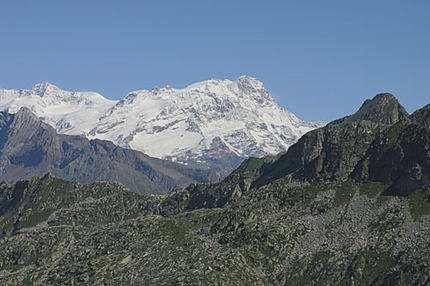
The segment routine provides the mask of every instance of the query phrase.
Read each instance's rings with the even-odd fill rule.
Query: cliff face
[[[364,156],[370,145],[379,133],[402,120],[408,118],[408,114],[393,95],[389,94],[378,94],[371,100],[367,100],[355,114],[336,120],[324,127],[307,134],[283,156],[272,165],[268,170],[264,170],[262,175],[261,180],[274,179],[289,175],[297,179],[305,179],[309,181],[320,179],[335,181],[349,176],[359,162]]]
[[[193,182],[206,182],[219,179],[221,175],[216,172],[205,170],[198,170],[174,163],[153,158],[136,151],[119,147],[110,142],[101,140],[89,140],[82,137],[57,134],[53,128],[39,120],[32,112],[24,108],[15,114],[0,113],[0,180],[13,181],[30,178],[36,175],[43,175],[49,172],[61,178],[88,183],[96,181],[117,180],[136,192],[147,194],[157,194],[166,193],[175,188],[184,187]]]
[[[421,189],[428,193],[430,170],[430,142],[429,113],[430,106],[427,106],[413,113],[408,120],[402,121],[381,133],[377,137],[372,143],[365,156],[357,167],[353,175],[354,178],[360,181],[378,181],[390,185],[390,188],[386,190],[386,194],[408,196],[418,189]]]
[[[286,152],[273,157],[248,160],[222,182],[207,184],[194,184],[186,189],[174,191],[164,196],[143,196],[130,192],[120,184],[111,182],[82,185],[47,176],[11,185],[4,183],[0,185],[0,266],[0,282],[9,285],[36,284],[164,284],[180,285],[225,283],[235,285],[428,285],[430,281],[430,195],[429,172],[430,152],[429,105],[407,117],[392,96],[378,103],[385,96],[379,96],[365,104],[355,115],[338,120],[307,134]]]

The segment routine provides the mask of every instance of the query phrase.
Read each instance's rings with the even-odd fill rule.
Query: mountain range
[[[191,185],[162,196],[143,196],[130,191],[121,184],[114,182],[98,182],[86,185],[62,180],[49,175],[11,184],[3,182],[0,186],[0,283],[7,285],[86,284],[173,285],[430,285],[430,104],[409,115],[393,95],[385,93],[366,101],[356,113],[337,120],[307,133],[286,151],[273,156],[248,159],[221,182]]]
[[[0,180],[5,180],[11,182],[31,178],[37,175],[42,176],[49,172],[60,178],[87,183],[98,181],[116,180],[121,182],[133,191],[144,194],[164,194],[176,188],[186,187],[193,182],[205,182],[216,181],[222,178],[221,173],[210,170],[203,170],[168,161],[150,157],[138,151],[122,148],[108,141],[99,139],[89,140],[83,136],[59,134],[49,125],[43,122],[26,107],[23,107],[14,114],[10,114],[6,112],[0,112]]]
[[[286,150],[309,130],[323,126],[324,122],[306,122],[299,119],[292,113],[278,106],[260,81],[248,76],[242,76],[235,81],[212,79],[190,85],[182,89],[176,89],[169,86],[162,88],[155,87],[152,91],[140,90],[131,92],[119,101],[107,99],[95,92],[73,92],[65,91],[49,83],[36,84],[31,90],[20,90],[0,89],[0,110],[14,113],[24,106],[28,108],[45,122],[51,125],[61,134],[78,135],[93,139],[108,140],[123,148],[129,148],[140,151],[150,156],[205,169],[213,169],[227,175],[246,158],[273,155]]]

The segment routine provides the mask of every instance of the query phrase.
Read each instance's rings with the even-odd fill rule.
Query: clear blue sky
[[[430,102],[430,0],[302,1],[268,1],[144,0],[25,0],[0,0],[0,88],[30,89],[37,82],[48,81],[64,89],[77,91],[94,90],[111,99],[120,99],[130,91],[169,85],[178,88],[209,78],[234,79],[245,74],[259,78],[281,106],[291,111],[301,119],[330,121],[356,111],[365,99],[386,91],[393,93],[410,113]]]

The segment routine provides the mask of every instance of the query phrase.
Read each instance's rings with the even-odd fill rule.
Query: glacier
[[[308,122],[301,120],[287,110],[278,106],[260,80],[249,76],[241,76],[236,81],[216,79],[212,79],[192,84],[179,90],[168,86],[162,88],[156,87],[151,90],[138,90],[130,92],[122,100],[110,100],[95,92],[77,92],[65,91],[50,83],[41,83],[28,90],[0,89],[0,110],[15,113],[24,105],[44,121],[52,126],[60,133],[85,136],[90,139],[102,139],[111,141],[122,147],[135,149],[150,156],[173,161],[201,168],[212,168],[227,174],[239,165],[246,158],[273,155],[286,150],[308,131],[323,126],[325,122]]]

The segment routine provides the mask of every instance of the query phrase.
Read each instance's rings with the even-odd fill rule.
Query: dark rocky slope
[[[138,285],[214,285],[223,283],[227,285],[430,285],[430,221],[429,170],[430,122],[428,106],[407,117],[391,95],[380,95],[367,103],[366,112],[339,120],[306,135],[289,151],[274,157],[248,160],[224,181],[213,184],[195,184],[184,190],[174,191],[168,195],[153,197],[141,196],[127,190],[121,184],[108,182],[83,185],[47,176],[11,185],[4,183],[0,186],[0,284],[15,285],[75,284]],[[395,108],[382,108],[385,103]]]
[[[376,95],[372,100],[367,100],[355,114],[334,121],[323,127],[307,133],[294,145],[286,152],[274,157],[247,160],[230,176],[220,183],[207,186],[203,185],[191,186],[190,190],[197,188],[195,192],[197,197],[204,197],[206,193],[218,193],[214,200],[223,202],[214,204],[220,206],[229,201],[233,192],[231,188],[219,188],[214,186],[239,185],[237,191],[246,191],[250,189],[256,189],[273,183],[280,179],[290,182],[311,183],[315,181],[336,182],[351,178],[358,182],[375,181],[386,183],[392,182],[393,178],[401,174],[393,172],[400,162],[392,162],[383,166],[373,167],[368,157],[373,153],[383,156],[383,145],[386,139],[399,144],[402,139],[398,130],[406,126],[420,126],[418,122],[425,122],[427,116],[420,116],[428,107],[423,108],[410,117],[394,96],[388,93]],[[425,155],[426,144],[422,141],[417,143],[415,139],[409,138],[419,145],[425,144],[417,152],[421,152]],[[422,132],[428,133],[428,128],[421,127]],[[376,178],[378,170],[385,173]],[[408,160],[418,162],[415,156]],[[391,154],[387,154],[388,158],[393,160]],[[372,171],[369,175],[369,165]],[[428,138],[421,138],[424,142]],[[425,156],[419,160],[426,160]],[[380,159],[375,159],[381,164]],[[230,191],[221,191],[225,189]]]
[[[108,141],[98,140],[89,140],[82,137],[57,134],[52,127],[44,123],[27,109],[23,108],[15,114],[0,113],[0,180],[14,181],[31,178],[35,175],[43,175],[49,172],[61,178],[88,183],[96,181],[113,180],[118,180],[134,191],[145,194],[157,194],[166,193],[175,188],[185,187],[194,181],[206,182],[220,179],[220,174],[213,171],[196,169],[166,161],[153,158],[134,150],[120,148]]]

